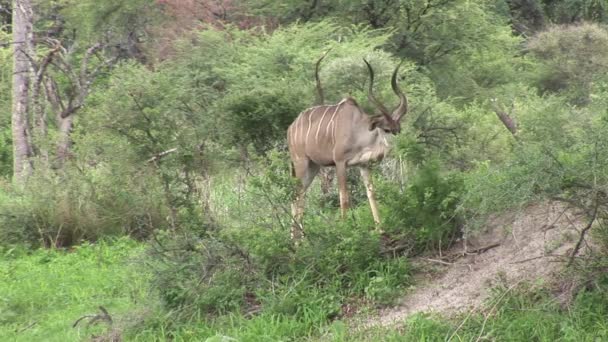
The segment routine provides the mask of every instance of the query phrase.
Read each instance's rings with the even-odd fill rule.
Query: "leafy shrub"
[[[428,249],[445,248],[457,237],[461,223],[460,213],[457,211],[463,191],[462,175],[441,170],[439,162],[431,160],[419,166],[409,177],[403,190],[393,184],[382,182],[380,192],[386,218],[384,225],[387,232],[394,239],[409,243],[404,249],[415,254]]]
[[[26,188],[22,190],[10,190],[10,198],[5,198],[0,201],[0,240],[5,243],[27,243],[34,246],[68,246],[79,243],[84,240],[93,241],[105,236],[131,235],[140,238],[146,237],[154,229],[165,226],[166,215],[162,196],[152,178],[144,177],[118,177],[115,170],[100,165],[82,172],[75,168],[66,168],[65,173],[57,174],[51,172],[39,172],[30,179]]]
[[[549,199],[562,201],[591,213],[598,203],[598,213],[605,212],[608,208],[602,197],[608,187],[608,179],[604,171],[608,166],[604,157],[608,152],[608,142],[604,133],[607,127],[604,113],[593,107],[598,106],[603,102],[588,108],[569,107],[562,99],[551,96],[540,99],[532,97],[526,99],[525,105],[518,117],[520,123],[517,143],[512,148],[508,159],[501,163],[486,161],[477,163],[477,167],[466,174],[465,181],[467,192],[462,205],[469,219],[476,216],[480,217],[507,209],[522,206],[534,200]]]
[[[151,264],[157,275],[154,283],[166,305],[187,317],[237,312],[246,313],[250,311],[307,318],[310,322],[319,322],[340,315],[342,303],[351,298],[365,298],[382,303],[389,303],[409,280],[410,270],[407,261],[383,252],[380,234],[376,230],[367,204],[353,210],[353,217],[348,220],[333,219],[323,215],[305,215],[305,240],[296,247],[290,239],[289,232],[292,221],[289,205],[294,195],[295,181],[291,178],[285,153],[275,151],[256,161],[255,173],[249,180],[239,209],[234,208],[234,220],[223,218],[214,229],[185,230],[165,233],[158,237],[158,252],[155,257],[160,262]]]
[[[554,26],[530,39],[528,45],[529,50],[545,64],[539,80],[541,90],[554,92],[566,91],[567,96],[576,104],[587,104],[592,90],[593,83],[601,79],[605,80],[605,75],[608,70],[608,31],[605,27],[591,23],[583,23],[578,25],[570,25]]]
[[[253,144],[258,152],[264,152],[272,146],[273,142],[283,138],[288,127],[297,113],[306,107],[299,93],[293,91],[293,87],[285,89],[278,89],[264,90],[254,89],[244,94],[238,93],[232,93],[225,100],[225,110],[231,114],[226,118],[226,122],[231,128],[232,138],[236,140],[231,142],[243,146]]]
[[[163,301],[167,308],[177,310],[182,318],[211,314],[221,314],[237,310],[245,304],[245,297],[252,289],[247,286],[251,284],[251,278],[255,276],[255,270],[243,256],[239,254],[239,249],[227,245],[220,240],[209,236],[199,236],[190,232],[171,233],[167,232],[160,232],[156,239],[156,243],[152,249],[149,264],[155,271],[156,276],[153,280],[154,287],[158,290]]]

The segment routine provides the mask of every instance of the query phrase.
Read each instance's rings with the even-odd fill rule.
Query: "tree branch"
[[[146,160],[146,163],[150,163],[151,162],[156,161],[165,156],[178,150],[178,148],[173,148],[159,153],[150,158],[151,159]]]
[[[510,113],[508,113],[498,105],[496,98],[492,98],[490,102],[494,111],[503,124],[509,131],[513,136],[514,138],[518,139],[517,135],[518,129],[516,121],[511,117]]]

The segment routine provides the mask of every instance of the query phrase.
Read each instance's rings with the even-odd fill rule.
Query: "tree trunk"
[[[18,183],[23,184],[31,173],[32,169],[31,157],[32,151],[29,130],[28,116],[29,112],[29,93],[31,73],[31,64],[29,58],[32,57],[33,35],[32,26],[33,22],[32,9],[30,0],[13,0],[13,39],[14,43],[13,64],[13,86],[12,109],[13,163],[13,179]]]
[[[62,119],[59,115],[58,117],[59,125],[59,139],[56,153],[57,155],[57,163],[58,168],[62,168],[70,153],[72,141],[71,138],[71,133],[73,125],[73,117],[74,116],[70,115]]]

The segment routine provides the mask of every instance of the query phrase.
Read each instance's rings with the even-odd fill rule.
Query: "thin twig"
[[[477,304],[471,309],[465,318],[460,324],[452,333],[446,341],[448,342],[452,340],[456,334],[469,319],[476,310],[478,308],[479,304]]]
[[[421,258],[424,260],[432,262],[439,263],[445,265],[452,265],[455,263],[447,262],[442,260],[427,258]]]
[[[490,311],[485,317],[481,328],[478,336],[476,340],[476,342],[480,341],[483,333],[484,332],[487,321],[500,302],[503,300],[506,295],[523,281],[523,279],[517,282],[511,286],[504,292],[501,295],[497,300],[492,307]]]
[[[452,333],[446,341],[451,341],[459,330],[460,330],[469,319],[479,306],[481,304],[476,304],[469,312],[465,318],[460,324]],[[524,281],[524,279],[522,279],[517,282],[511,286],[501,295],[493,306],[490,312],[491,313],[502,300],[507,293]],[[479,341],[480,337],[483,332],[487,320],[490,314],[488,314],[485,319],[477,341]]]
[[[39,322],[35,321],[26,326],[18,330],[17,333],[19,333],[24,332],[24,331],[29,329],[36,325]]]
[[[593,224],[596,219],[599,205],[599,200],[598,202],[596,198],[595,202],[596,202],[590,219],[587,225],[581,232],[579,238],[571,255],[569,261],[567,265],[568,267],[571,266],[576,256],[577,255],[584,240],[586,232],[591,228]]]
[[[545,255],[539,255],[541,256],[532,257],[517,261],[509,263],[512,264],[516,264],[523,263],[534,260],[539,259],[545,257]]]

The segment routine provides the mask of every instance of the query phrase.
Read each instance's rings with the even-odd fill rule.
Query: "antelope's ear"
[[[376,116],[371,118],[369,126],[369,130],[371,131],[377,128],[380,123],[381,123],[382,119],[382,117],[380,116]]]

